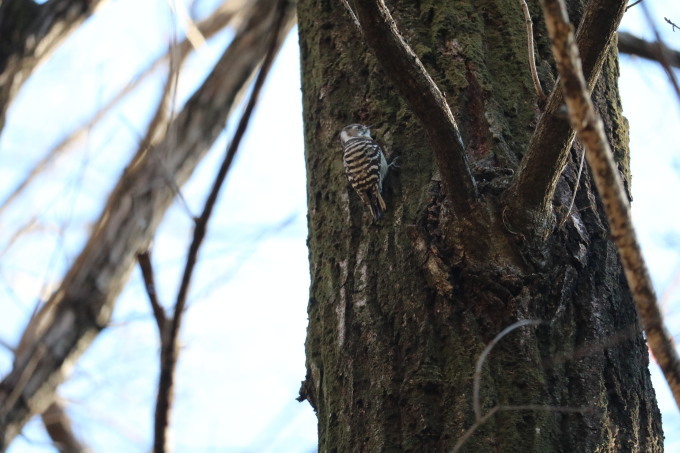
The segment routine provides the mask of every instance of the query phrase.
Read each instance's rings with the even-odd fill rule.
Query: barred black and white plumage
[[[378,220],[386,209],[386,205],[381,195],[383,182],[389,167],[381,147],[378,143],[371,138],[370,129],[362,124],[352,124],[345,127],[340,134],[340,139],[343,149],[343,159],[346,174],[351,185],[361,199],[369,208],[374,218]]]

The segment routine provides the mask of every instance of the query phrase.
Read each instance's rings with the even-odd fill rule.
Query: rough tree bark
[[[395,0],[387,3],[398,26],[446,97],[460,126],[481,199],[470,215],[453,212],[441,189],[433,152],[422,130],[371,53],[342,3],[307,0],[298,5],[308,186],[311,284],[307,346],[307,375],[300,391],[318,413],[319,451],[449,451],[475,420],[472,403],[472,383],[476,359],[494,336],[518,319],[542,320],[540,327],[525,326],[507,335],[495,347],[483,366],[480,398],[482,415],[497,406],[543,406],[520,410],[499,410],[466,441],[462,451],[613,452],[662,450],[661,421],[647,367],[649,358],[632,302],[589,172],[584,171],[572,212],[568,212],[582,150],[574,144],[552,200],[553,226],[545,239],[521,234],[504,222],[505,194],[541,115],[530,76],[522,11],[518,1],[472,0],[445,2]],[[384,193],[389,212],[375,224],[344,178],[338,131],[353,122],[376,123],[374,134],[393,157],[398,155],[400,168],[387,176]],[[615,46],[607,54],[593,94],[626,184],[630,187],[627,128],[617,90],[617,58]],[[538,2],[530,1],[540,76],[547,91],[553,89],[555,70]],[[586,1],[568,1],[572,22],[579,23]],[[564,413],[560,408],[581,409]]]

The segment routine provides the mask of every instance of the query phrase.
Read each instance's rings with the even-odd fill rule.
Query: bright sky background
[[[226,182],[201,255],[184,324],[172,433],[177,452],[310,452],[316,450],[316,419],[309,405],[294,401],[304,374],[304,346],[309,279],[306,243],[306,203],[297,39],[296,28],[289,36],[275,64],[242,147]],[[78,253],[106,197],[134,150],[157,100],[165,73],[165,67],[143,85],[64,158],[58,161],[35,188],[3,215],[0,233],[0,341],[14,346],[38,298],[47,296]],[[104,7],[63,45],[30,79],[9,111],[7,125],[0,138],[0,201],[35,162],[126,85],[150,59],[166,51],[173,19],[165,0],[114,0]],[[157,374],[158,336],[137,269],[115,308],[113,326],[102,333],[76,366],[71,380],[60,388],[78,433],[98,452],[142,452],[150,449]],[[665,308],[672,332],[680,333],[679,288],[672,286],[680,273],[680,210],[676,209],[680,187],[680,163],[677,134],[680,123],[680,105],[658,65],[623,56],[621,62],[624,112],[630,122],[635,220],[659,294],[668,294]],[[153,246],[154,264],[162,300],[168,307],[174,298],[191,234],[191,219],[178,203],[168,213]],[[189,61],[181,75],[180,106],[204,76],[230,37],[228,33],[218,36]],[[226,145],[224,135],[183,190],[193,213],[199,212]],[[668,451],[680,451],[680,416],[655,365],[651,367],[662,411]],[[664,16],[680,24],[680,6],[675,2],[645,0],[668,45],[680,49],[680,33],[662,21]],[[39,421],[33,420],[10,448],[9,453],[53,451]],[[638,5],[625,15],[623,28],[648,39],[652,38]],[[34,227],[9,248],[5,248],[12,233],[35,217]],[[0,346],[0,375],[11,367],[11,354]],[[198,1],[198,17],[203,17],[218,1]]]

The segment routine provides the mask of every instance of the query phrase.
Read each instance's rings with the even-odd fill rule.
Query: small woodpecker
[[[343,149],[343,158],[345,171],[350,184],[364,203],[370,210],[375,220],[379,220],[386,209],[386,205],[381,195],[383,181],[387,173],[389,166],[380,145],[371,138],[369,127],[359,124],[352,124],[344,127],[340,134],[340,139]]]

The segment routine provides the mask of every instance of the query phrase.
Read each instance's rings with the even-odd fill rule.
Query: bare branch
[[[71,132],[55,146],[38,162],[6,197],[0,204],[0,214],[20,196],[27,187],[59,157],[63,155],[100,121],[129,94],[133,91],[149,76],[170,58],[170,51],[155,59],[90,118]],[[196,25],[200,34],[206,38],[210,38],[232,22],[250,10],[250,4],[243,6],[243,0],[239,1],[231,0],[225,3],[208,17]],[[167,125],[167,120],[161,124],[155,124],[158,120],[158,109],[148,130],[144,143],[148,145],[154,143],[160,138],[157,133],[159,127]],[[184,39],[176,45],[178,68],[193,48],[188,39]],[[163,99],[159,104],[159,110],[165,99],[165,93]],[[238,4],[241,4],[242,9],[238,11]]]
[[[488,411],[484,416],[480,417],[476,417],[475,423],[469,428],[465,432],[458,440],[452,449],[451,453],[457,453],[467,441],[476,431],[480,427],[490,419],[494,415],[500,410],[500,406],[495,406]]]
[[[674,31],[675,33],[675,28],[680,29],[680,26],[679,26],[669,19],[665,17],[664,18],[665,22],[666,22],[671,25],[673,33]]]
[[[452,203],[455,212],[462,215],[470,210],[478,196],[475,182],[471,174],[464,145],[452,113],[445,99],[417,56],[401,36],[394,21],[383,0],[354,0],[353,4],[365,38],[387,75],[420,121],[430,140],[441,175],[445,193]]]
[[[668,48],[664,43],[646,41],[627,32],[618,32],[618,52],[636,56],[658,62],[661,60],[660,53],[660,48],[663,49],[661,52],[666,56],[668,64],[677,68],[680,68],[680,51]]]
[[[166,0],[167,3],[172,13],[173,18],[179,19],[184,23],[186,32],[187,39],[195,49],[197,49],[205,44],[205,38],[198,28],[196,24],[191,18],[186,5],[184,2],[176,2],[173,0]]]
[[[644,0],[637,0],[635,1],[626,7],[625,11],[627,12],[628,10],[629,9],[638,4],[642,2]]]
[[[158,299],[152,263],[151,264],[150,252],[147,250],[137,255],[139,265],[145,286],[146,293],[147,293],[158,328],[161,342],[162,344],[165,334],[164,334],[168,320],[164,310]]]
[[[553,52],[556,60],[572,126],[586,149],[586,155],[607,216],[613,240],[618,250],[622,265],[639,315],[647,336],[647,341],[665,376],[680,409],[680,361],[673,346],[671,334],[665,328],[652,283],[637,240],[630,214],[629,204],[610,148],[605,135],[603,124],[591,101],[588,87],[582,72],[579,56],[563,0],[541,0],[548,29],[553,45]]]
[[[34,215],[29,219],[22,225],[16,229],[16,230],[12,235],[7,241],[4,248],[0,249],[0,257],[7,253],[12,246],[24,235],[29,233],[37,229],[38,225],[38,216]]]
[[[564,102],[561,88],[557,84],[548,98],[545,110],[539,121],[515,176],[506,198],[509,208],[508,219],[514,230],[538,232],[538,237],[547,234],[552,211],[552,200],[557,183],[566,164],[568,155],[574,136],[573,130],[558,112]],[[615,33],[625,8],[626,0],[592,0],[588,2],[576,38],[576,42],[581,52],[584,72],[590,91],[598,78],[606,54],[615,37]]]
[[[663,42],[659,32],[646,4],[642,4],[642,9],[649,27],[653,31],[656,41],[659,59],[660,63],[664,69],[670,82],[674,89],[677,97],[680,101],[680,86],[673,70],[668,61],[668,57],[665,52],[666,47]]]
[[[351,8],[348,2],[348,0],[342,0],[343,3],[346,9],[352,18],[353,22],[359,31],[361,31],[361,25],[353,10]]]
[[[75,434],[72,428],[70,420],[61,401],[55,399],[41,416],[44,425],[46,430],[59,452],[64,453],[85,453],[91,450],[85,447]]]
[[[519,0],[521,6],[523,11],[527,33],[527,39],[528,55],[532,79],[539,102],[545,102],[546,96],[542,88],[540,80],[537,73],[535,58],[533,34],[533,27],[531,15],[527,4],[525,0]]]
[[[116,298],[134,268],[137,252],[146,249],[164,213],[173,200],[174,191],[165,182],[168,174],[180,185],[184,183],[223,129],[229,111],[239,93],[256,69],[267,51],[266,39],[271,29],[271,0],[258,0],[247,24],[240,30],[203,84],[189,100],[170,126],[176,130],[177,141],[162,140],[152,149],[140,149],[129,164],[112,194],[85,247],[65,277],[59,288],[46,304],[55,311],[27,342],[24,348],[17,353],[14,367],[0,384],[0,451],[5,449],[31,415],[45,410],[54,399],[54,391],[76,359],[107,324]],[[287,32],[292,25],[292,16],[282,32]],[[36,367],[28,374],[27,369],[34,361]]]
[[[166,335],[162,336],[161,363],[155,421],[154,453],[162,453],[168,451],[168,432],[174,384],[174,376],[178,354],[178,344],[179,332],[185,309],[191,280],[197,260],[200,247],[206,234],[207,226],[216,202],[218,195],[244,135],[265,80],[268,74],[275,56],[287,32],[286,18],[290,18],[289,11],[292,5],[288,0],[278,0],[275,19],[272,24],[272,29],[267,51],[259,73],[253,85],[252,92],[214,182],[200,217],[196,218],[193,238],[191,243],[174,310],[174,314],[169,325]]]
[[[503,411],[543,411],[565,413],[584,413],[593,412],[595,408],[576,408],[559,406],[539,405],[533,405],[529,405],[495,406],[491,409],[483,416],[477,419],[473,425],[460,437],[454,446],[451,453],[457,453],[475,432],[480,427],[484,424],[497,413]]]
[[[96,10],[105,0],[52,0],[39,5],[32,1],[18,0],[8,0],[0,3],[0,34],[3,38],[3,46],[0,52],[0,131],[4,128],[6,111],[14,97],[35,68],[80,24]],[[23,21],[17,21],[17,17],[22,17]]]

